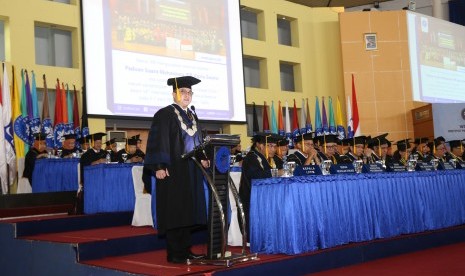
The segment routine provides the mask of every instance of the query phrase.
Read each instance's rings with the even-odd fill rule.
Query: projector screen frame
[[[81,15],[81,30],[82,62],[83,82],[82,93],[86,94],[83,98],[83,108],[85,105],[87,112],[87,117],[90,118],[115,119],[128,120],[136,120],[151,121],[154,113],[146,116],[141,116],[118,114],[102,114],[94,113],[91,109],[89,112],[89,96],[93,94],[88,92],[88,85],[86,57],[86,41],[84,15],[84,2],[93,0],[83,0],[80,5]],[[231,96],[242,90],[242,110],[238,112],[232,107],[234,104],[232,100],[228,102],[229,106],[228,110],[231,114],[238,113],[244,119],[236,120],[230,120],[205,118],[199,115],[199,120],[204,123],[219,124],[243,124],[247,123],[246,102],[246,89],[244,73],[242,59],[243,61],[243,46],[241,29],[239,25],[237,28],[241,39],[237,40],[240,42],[241,70],[242,85],[240,90],[236,86],[236,91],[229,91],[229,95]],[[114,103],[113,95],[112,93],[108,93],[108,91],[113,91],[113,74],[107,71],[106,76],[110,80],[107,80],[106,85],[108,89],[105,93],[107,101],[107,106],[110,101]],[[105,51],[105,68],[112,68],[112,51]],[[105,45],[111,44],[111,34],[106,30],[104,41]],[[237,6],[237,17],[239,21],[238,24],[240,24],[240,0],[234,1]],[[172,88],[170,86],[166,86],[166,93],[169,94]],[[157,110],[172,103],[173,102],[167,102],[163,106],[159,106]],[[225,0],[225,5],[227,9],[229,0]],[[225,24],[228,25],[232,22],[225,20]],[[228,47],[234,46],[227,41]],[[195,105],[195,94],[194,99],[192,105]],[[228,70],[228,75],[232,74],[230,70]],[[228,62],[227,67],[231,66],[230,62]],[[108,17],[108,12],[103,16]],[[103,3],[107,4],[107,1],[103,0]],[[196,105],[198,113],[200,109]],[[230,50],[227,55],[231,55]],[[231,82],[232,78],[229,78],[229,82]]]

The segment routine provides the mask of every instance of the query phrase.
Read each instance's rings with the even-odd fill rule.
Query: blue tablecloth
[[[46,158],[44,159],[37,159],[35,162],[32,181],[32,193],[47,192],[72,191],[78,191],[78,169],[79,159],[75,158],[51,159]]]
[[[135,203],[135,195],[132,174],[132,168],[135,164],[98,164],[100,165],[85,166],[84,171],[84,213],[88,214],[92,214],[104,212],[110,212],[133,211]]]
[[[331,247],[343,244],[397,236],[402,234],[415,233],[458,225],[465,223],[465,170],[445,171],[338,175],[283,178],[257,179],[252,181],[250,220],[250,232],[251,250],[255,252],[296,254]]]

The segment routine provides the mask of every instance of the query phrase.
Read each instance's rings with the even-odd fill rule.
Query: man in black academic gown
[[[62,150],[61,157],[64,158],[68,158],[77,157],[76,153],[78,152],[82,152],[76,147],[76,136],[73,134],[66,134],[68,135],[64,135],[64,139],[65,139],[62,144],[62,148],[59,148]]]
[[[32,179],[32,177],[33,173],[36,159],[47,158],[48,154],[46,150],[46,143],[45,138],[46,138],[45,134],[39,133],[34,135],[34,140],[33,147],[31,147],[25,157],[25,165],[23,173],[23,177],[27,178],[32,187],[33,184]]]
[[[397,148],[393,155],[393,163],[396,163],[403,166],[406,166],[408,161],[410,157],[410,153],[411,147],[410,139],[404,139],[396,142]]]
[[[289,155],[287,161],[290,162],[295,162],[297,166],[316,165],[320,165],[320,159],[314,145],[313,137],[314,133],[304,133],[306,134],[299,135],[294,139],[295,145],[295,152]]]
[[[349,138],[345,139],[345,140],[349,146],[348,152],[345,154],[352,162],[358,160],[364,160],[364,164],[366,162],[366,158],[364,158],[366,141],[367,141],[367,137],[365,136],[355,136],[357,137]]]
[[[167,261],[174,263],[186,263],[186,259],[197,259],[205,256],[194,254],[191,250],[191,231],[200,225],[205,225],[207,221],[206,214],[206,205],[203,182],[203,176],[200,170],[191,159],[181,159],[182,154],[189,152],[202,141],[201,132],[198,128],[198,119],[189,107],[193,95],[192,86],[198,84],[200,80],[190,76],[168,79],[167,84],[173,87],[172,94],[174,103],[161,109],[154,115],[148,139],[144,167],[156,175],[156,201],[158,234],[165,235],[167,244]],[[201,164],[205,168],[209,167],[209,160],[201,160]]]
[[[243,159],[239,193],[240,198],[243,205],[245,216],[245,220],[247,228],[247,239],[249,239],[250,228],[249,221],[250,200],[251,194],[251,183],[252,179],[259,179],[272,177],[271,170],[273,167],[270,163],[276,151],[277,142],[283,138],[283,137],[276,134],[266,133],[258,133],[253,136],[251,149]],[[242,217],[238,214],[238,220],[242,223]],[[283,170],[281,169],[277,175],[283,175]],[[274,164],[273,160],[272,164]]]
[[[276,153],[273,158],[277,169],[283,169],[284,162],[288,161],[287,158],[287,154],[289,149],[288,146],[289,142],[286,138],[282,137],[284,138],[278,141],[277,142],[277,149]]]
[[[333,164],[337,164],[350,163],[352,162],[351,159],[344,155],[340,155],[337,150],[338,150],[338,144],[339,140],[337,135],[331,134],[327,135],[325,135],[316,137],[315,140],[320,146],[321,144],[322,151],[318,151],[318,156],[320,159],[320,161],[329,160],[331,160]]]
[[[135,150],[136,155],[142,158],[143,159],[145,159],[145,154],[142,150],[141,147],[142,143],[142,139],[140,138],[140,134],[138,134],[131,137],[129,138],[136,140],[136,152]]]
[[[369,162],[371,163],[375,163],[376,161],[380,161],[384,160],[385,164],[391,164],[392,162],[392,157],[387,154],[388,150],[388,145],[389,141],[386,138],[388,134],[389,133],[386,133],[372,138],[368,141],[367,142],[369,151],[368,149]]]
[[[116,138],[113,138],[105,142],[105,150],[110,153],[111,161],[112,162],[118,162],[117,153],[117,147]]]
[[[126,146],[127,147],[122,149],[117,152],[117,156],[116,158],[118,163],[142,163],[144,160],[145,154],[141,156],[141,151],[137,153],[137,139],[134,137],[130,137],[132,138],[127,139]],[[123,157],[123,154],[126,154],[126,161]]]

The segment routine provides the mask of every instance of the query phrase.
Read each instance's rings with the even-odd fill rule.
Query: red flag
[[[56,92],[55,107],[54,122],[54,126],[56,126],[56,125],[64,122],[63,119],[62,97],[62,95],[60,87],[59,79],[57,79]]]
[[[299,124],[297,111],[296,104],[296,102],[294,98],[294,103],[293,118],[292,129],[294,133],[295,136],[297,134],[295,133],[299,131]]]
[[[64,85],[64,83],[62,83],[61,91],[61,100],[63,121],[65,123],[69,123],[68,120],[68,109],[66,93]]]
[[[264,132],[268,132],[270,131],[268,115],[268,111],[266,103],[266,101],[264,102],[263,113],[263,130]]]
[[[74,128],[80,127],[79,115],[78,102],[77,93],[75,85],[74,86],[74,93],[73,110],[73,122]]]
[[[353,128],[354,136],[359,136],[361,135],[361,131],[359,125],[359,118],[357,101],[356,96],[356,90],[354,80],[354,76],[352,73],[352,114]]]

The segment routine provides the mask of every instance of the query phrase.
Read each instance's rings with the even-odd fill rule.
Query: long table
[[[98,164],[100,165],[86,166],[84,170],[84,213],[91,214],[106,212],[112,212],[133,211],[135,203],[135,194],[132,175],[132,169],[135,164]]]
[[[354,242],[358,242],[444,228],[465,223],[465,170],[389,173],[313,176],[305,176],[286,178],[257,179],[252,181],[250,220],[250,237],[252,252],[297,254]]]
[[[61,158],[57,159],[51,158],[45,158],[43,159],[37,159],[35,162],[32,181],[32,193],[47,192],[74,191],[78,191],[79,177],[79,158]]]

